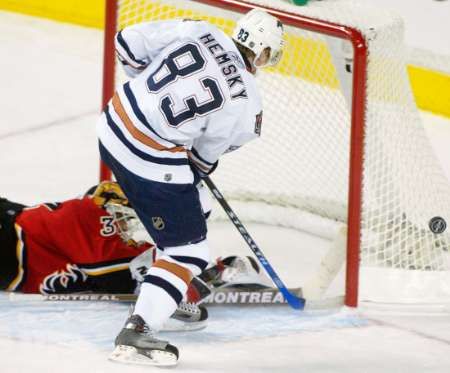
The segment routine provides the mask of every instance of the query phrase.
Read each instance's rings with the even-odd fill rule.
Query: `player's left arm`
[[[226,152],[232,145],[232,140],[235,134],[236,118],[228,117],[221,117],[220,119],[208,125],[202,136],[196,138],[193,142],[192,148],[188,151],[188,155],[191,166],[198,175],[202,178],[210,174],[217,168],[220,156]]]
[[[229,143],[226,138],[222,138],[203,136],[195,141],[194,142],[193,146],[188,153],[189,161],[192,167],[198,175],[202,178],[207,176],[214,172],[218,165],[220,155],[224,153],[229,146]]]
[[[255,107],[246,107],[241,114],[234,118],[221,118],[220,121],[210,124],[202,136],[194,140],[193,145],[188,154],[191,165],[195,167],[201,178],[212,173],[217,167],[220,156],[226,153],[236,150],[248,142],[259,137],[261,131],[262,111],[258,111],[260,106]],[[234,123],[230,125],[232,119]]]

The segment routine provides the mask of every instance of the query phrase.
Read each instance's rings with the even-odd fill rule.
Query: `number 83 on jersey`
[[[206,115],[221,108],[225,100],[221,91],[220,86],[216,79],[201,73],[205,68],[206,60],[202,55],[199,46],[193,43],[188,43],[176,49],[167,56],[160,65],[147,79],[147,88],[150,93],[157,93],[173,84],[183,84],[192,86],[192,94],[183,98],[184,106],[182,109],[175,112],[175,101],[169,92],[163,96],[160,100],[159,108],[166,119],[168,126],[177,127],[197,117]],[[194,78],[200,84],[201,90],[210,97],[201,101],[197,98],[195,85],[192,85]],[[193,79],[184,80],[189,77]]]

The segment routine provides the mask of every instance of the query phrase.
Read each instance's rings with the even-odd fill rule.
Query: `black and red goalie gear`
[[[86,291],[109,293],[132,293],[136,285],[128,269],[129,261],[144,251],[152,247],[150,243],[138,244],[127,244],[121,238],[113,217],[89,196],[78,199],[69,200],[58,204],[45,204],[24,209],[16,219],[16,229],[18,237],[17,253],[20,258],[16,277],[7,290],[20,290],[26,293],[66,293]]]

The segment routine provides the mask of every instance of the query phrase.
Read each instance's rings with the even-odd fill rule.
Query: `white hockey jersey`
[[[109,152],[125,167],[139,176],[156,181],[175,183],[191,183],[194,179],[188,163],[188,157],[200,169],[207,172],[224,153],[235,149],[260,135],[262,107],[254,76],[246,70],[244,61],[230,37],[206,21],[175,20],[144,23],[126,28],[116,35],[116,50],[126,72],[132,79],[119,88],[105,110],[97,127],[99,139]]]

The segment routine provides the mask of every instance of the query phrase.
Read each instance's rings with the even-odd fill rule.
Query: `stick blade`
[[[283,295],[289,305],[294,309],[299,310],[303,310],[305,307],[305,299],[298,297],[295,295],[291,293],[287,292],[283,292]]]

